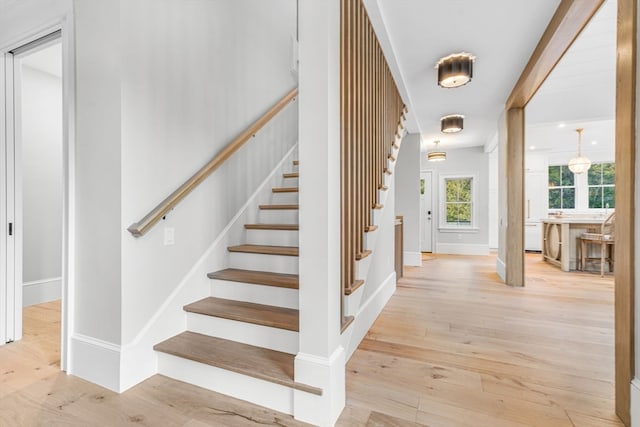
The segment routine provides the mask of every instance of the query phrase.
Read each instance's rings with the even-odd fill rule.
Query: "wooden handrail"
[[[287,105],[294,100],[298,93],[298,89],[296,88],[288,93],[255,122],[240,134],[223,149],[219,152],[204,166],[139,221],[131,225],[127,230],[135,237],[139,237],[143,235],[191,192],[223,163],[242,146]]]

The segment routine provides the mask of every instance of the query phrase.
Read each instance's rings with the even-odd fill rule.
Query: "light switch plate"
[[[174,245],[175,243],[175,229],[172,227],[167,227],[165,228],[164,229],[164,245]]]

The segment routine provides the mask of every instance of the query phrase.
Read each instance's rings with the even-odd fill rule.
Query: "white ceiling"
[[[424,150],[432,148],[434,140],[439,139],[443,149],[483,145],[495,135],[498,118],[503,111],[505,102],[521,73],[558,5],[560,0],[446,0],[366,0],[366,5],[397,81],[410,109],[409,131],[422,133]],[[611,76],[615,75],[615,5],[607,4],[584,31],[526,109],[527,123],[553,122],[548,124],[551,129],[558,121],[570,122],[612,118],[614,81]],[[440,57],[460,51],[469,52],[476,56],[473,81],[465,86],[453,90],[438,87],[435,65]],[[457,113],[465,115],[465,129],[459,134],[445,135],[440,132],[440,116]]]
[[[40,71],[60,78],[62,75],[62,58],[61,45],[59,42],[55,44],[27,55],[22,58],[21,59],[23,65]]]

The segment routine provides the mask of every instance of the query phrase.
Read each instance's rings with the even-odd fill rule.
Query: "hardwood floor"
[[[565,273],[540,261],[539,255],[528,255],[526,288],[508,288],[497,280],[494,257],[464,257],[436,255],[425,260],[421,268],[407,268],[395,294],[347,366],[347,405],[337,425],[341,426],[392,427],[472,427],[534,426],[603,427],[622,426],[613,411],[613,276],[599,277],[599,273]],[[25,309],[25,340],[0,348],[0,426],[109,426],[132,425],[165,426],[253,426],[258,425],[303,426],[291,417],[157,375],[120,395],[59,371],[59,304],[51,303]]]
[[[613,361],[613,276],[599,277],[598,273],[565,273],[541,261],[540,255],[530,253],[526,258],[526,287],[510,288],[498,282],[494,257],[466,257],[437,255],[424,262],[421,268],[405,268],[405,277],[399,281],[396,293],[347,365],[347,407],[340,420],[340,426],[365,425],[373,410],[407,421],[407,426],[418,424],[433,427],[465,427],[538,426],[597,427],[623,426],[614,414]]]

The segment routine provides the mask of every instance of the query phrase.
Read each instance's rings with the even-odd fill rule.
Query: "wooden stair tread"
[[[277,287],[293,289],[298,289],[299,285],[299,276],[294,274],[288,274],[268,272],[237,269],[226,269],[206,274],[208,278],[213,279],[238,282]]]
[[[273,306],[212,297],[208,297],[183,307],[185,311],[204,315],[255,324],[293,331],[299,331],[299,314],[298,310]]]
[[[258,207],[262,210],[298,210],[299,208],[299,204],[270,204],[268,205],[261,205]]]
[[[369,256],[372,252],[371,250],[365,250],[361,252],[356,254],[356,260],[361,260]]]
[[[347,287],[346,287],[344,291],[345,295],[350,295],[363,285],[364,285],[365,281],[363,280],[355,280],[355,281],[351,286]]]
[[[299,251],[298,247],[282,246],[261,245],[243,244],[244,245],[231,246],[226,249],[231,252],[253,253],[258,254],[276,255],[295,256],[299,256]]]
[[[272,192],[277,193],[295,193],[299,192],[299,188],[297,187],[274,187],[273,189],[272,187]]]
[[[222,339],[192,332],[186,331],[154,346],[154,350],[234,372],[318,395],[322,395],[322,389],[298,383],[293,380],[294,374],[294,355]]]
[[[297,172],[293,172],[291,173],[284,173],[283,176],[285,178],[299,178],[299,173]]]
[[[273,224],[257,223],[255,224],[245,224],[245,229],[262,230],[284,230],[295,231],[299,230],[299,224]]]

